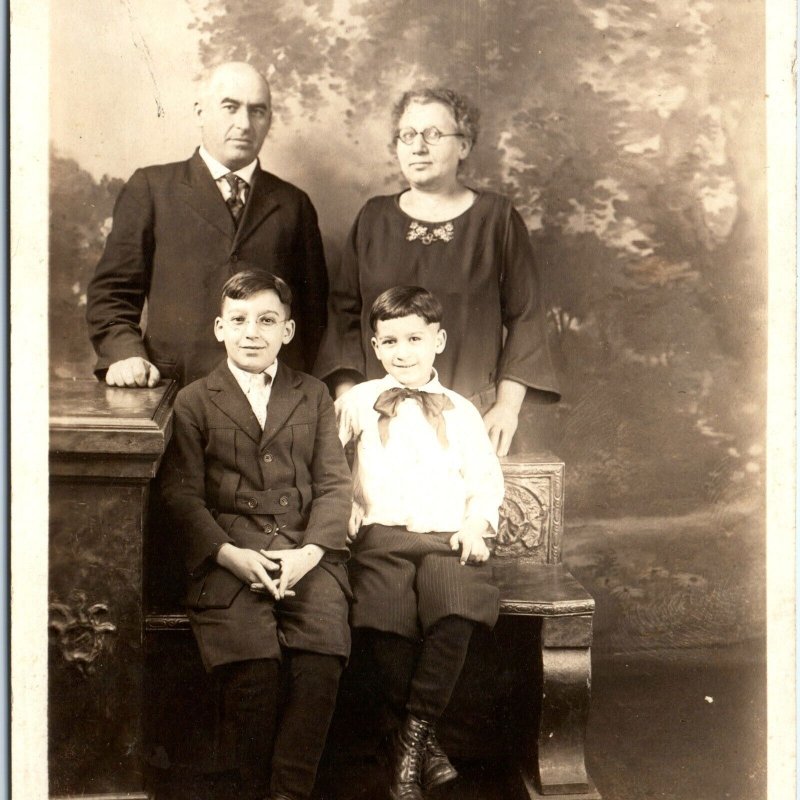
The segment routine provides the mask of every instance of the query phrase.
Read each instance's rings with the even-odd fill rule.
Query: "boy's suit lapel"
[[[301,384],[298,376],[279,361],[278,370],[273,385],[267,410],[267,419],[265,428],[259,442],[262,447],[268,443],[286,423],[294,410],[304,397],[304,393],[297,388]]]
[[[227,365],[225,360],[212,371],[207,380],[207,384],[212,402],[257,444],[261,441],[262,435],[261,427],[247,399]],[[270,401],[269,411],[273,403]]]

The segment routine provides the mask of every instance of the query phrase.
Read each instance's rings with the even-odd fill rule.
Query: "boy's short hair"
[[[414,315],[421,317],[428,324],[441,323],[443,315],[443,309],[439,300],[430,291],[418,286],[396,286],[385,291],[377,297],[372,306],[369,317],[370,329],[375,333],[378,322],[393,319]]]
[[[246,299],[258,293],[265,291],[273,291],[278,296],[281,303],[289,309],[289,318],[291,318],[292,293],[290,288],[284,280],[268,271],[260,270],[244,270],[235,274],[226,281],[221,290],[220,309],[224,306],[225,299]]]

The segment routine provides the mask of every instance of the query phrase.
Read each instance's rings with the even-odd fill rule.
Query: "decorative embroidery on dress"
[[[420,240],[423,244],[428,245],[438,240],[445,242],[449,242],[453,239],[454,233],[454,228],[452,222],[447,222],[434,228],[430,232],[428,226],[412,221],[406,236],[407,241]]]

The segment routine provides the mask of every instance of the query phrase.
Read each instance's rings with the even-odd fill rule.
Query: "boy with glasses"
[[[205,668],[219,681],[222,699],[219,740],[233,747],[239,777],[238,796],[244,800],[305,800],[310,796],[336,699],[340,674],[349,653],[348,600],[346,528],[351,508],[350,474],[337,434],[333,405],[324,384],[277,361],[280,350],[294,337],[290,289],[284,281],[268,272],[248,271],[235,274],[223,287],[220,313],[214,324],[215,337],[225,345],[228,358],[207,376],[179,391],[174,408],[174,431],[160,474],[162,494],[184,544],[189,583],[186,605]],[[279,704],[280,672],[286,677],[287,695]]]

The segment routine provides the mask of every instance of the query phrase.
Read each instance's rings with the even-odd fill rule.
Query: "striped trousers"
[[[363,528],[355,544],[349,566],[353,597],[351,623],[353,627],[367,627],[413,639],[421,637],[438,621],[448,616],[456,616],[491,627],[496,623],[499,612],[499,592],[492,582],[492,571],[489,563],[460,565],[458,552],[450,550],[449,540],[453,533],[413,533],[403,528],[375,524]]]

